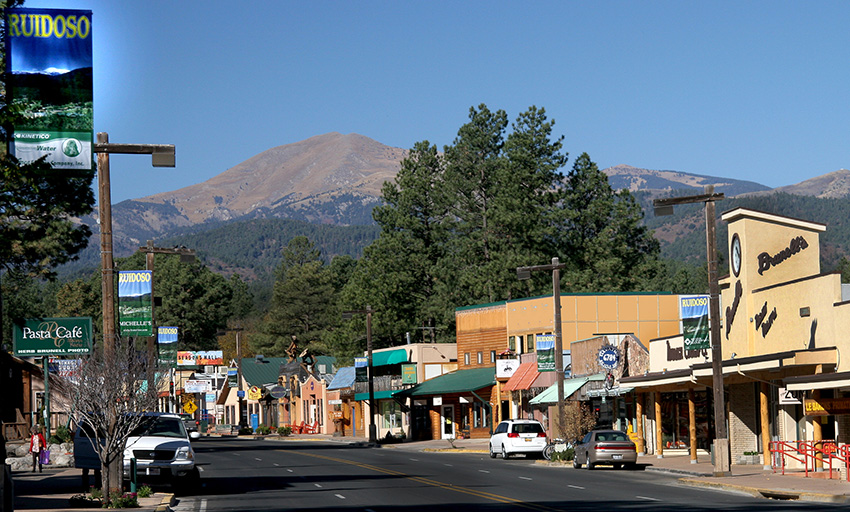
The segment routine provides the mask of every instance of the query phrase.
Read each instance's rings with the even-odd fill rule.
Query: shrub
[[[249,426],[243,426],[245,427],[240,427],[239,431],[239,435],[249,435],[253,433],[253,429]]]
[[[261,425],[259,425],[255,433],[261,435],[266,435],[271,434],[271,428],[267,426]]]
[[[575,451],[573,447],[567,447],[566,450],[559,452],[554,450],[551,456],[551,461],[559,461],[563,462],[568,461],[572,461],[574,457],[574,451]]]
[[[293,429],[289,426],[280,426],[282,427],[278,427],[277,432],[279,435],[283,436],[287,436],[291,435]]]
[[[141,485],[143,486],[139,487],[137,493],[138,497],[142,498],[146,498],[150,497],[153,493],[152,488],[147,485]]]
[[[65,443],[71,441],[71,431],[65,426],[58,426],[54,434],[49,437],[48,441],[49,443],[56,444]]]
[[[117,493],[112,493],[110,496],[110,508],[138,508],[139,506],[136,493],[125,493],[121,494]]]

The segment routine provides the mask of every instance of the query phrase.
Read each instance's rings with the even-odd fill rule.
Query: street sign
[[[198,410],[198,406],[193,401],[191,402],[187,402],[183,405],[183,409],[186,413],[191,414]]]

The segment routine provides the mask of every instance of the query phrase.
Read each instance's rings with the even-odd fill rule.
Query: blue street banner
[[[135,336],[148,337],[153,336],[152,307],[152,271],[119,271],[118,296],[119,328],[121,336]]]
[[[355,375],[355,382],[368,382],[368,357],[354,357]]]
[[[9,150],[23,163],[29,163],[43,157],[52,168],[83,174],[92,173],[94,169],[92,146],[93,138],[93,113],[92,12],[84,10],[17,8],[4,10],[7,85],[7,94],[12,106],[23,114],[13,127]]]
[[[682,296],[680,299],[680,311],[682,322],[682,329],[684,340],[684,350],[697,350],[710,348],[709,307],[709,296]]]
[[[157,328],[157,338],[159,357],[159,365],[163,367],[177,367],[177,353],[178,327],[161,326]]]
[[[547,334],[545,335],[536,335],[536,344],[538,372],[556,371],[555,360],[555,338],[554,334]]]

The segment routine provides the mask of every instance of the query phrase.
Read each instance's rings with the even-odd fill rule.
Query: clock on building
[[[741,244],[739,236],[736,232],[732,238],[730,254],[731,266],[732,271],[735,277],[738,277],[740,273],[742,256],[741,253]]]

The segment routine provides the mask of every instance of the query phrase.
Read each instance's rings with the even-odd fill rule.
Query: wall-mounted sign
[[[223,351],[220,350],[216,351],[177,351],[177,366],[217,366],[223,364]]]
[[[442,397],[433,397],[433,405],[436,406],[441,406],[442,404]]]
[[[183,388],[185,393],[205,393],[211,390],[211,381],[207,380],[190,380],[192,379],[184,381]]]
[[[602,368],[610,370],[616,369],[620,363],[620,352],[618,348],[612,345],[605,345],[600,348],[597,355],[598,363]]]
[[[15,322],[13,326],[13,333],[14,355],[26,357],[58,355],[77,355],[90,353],[92,344],[92,325],[90,317],[81,317],[77,318],[51,318],[31,319]]]
[[[228,368],[227,372],[228,384],[229,388],[238,388],[238,368]]]
[[[520,365],[520,361],[517,359],[496,359],[496,378],[510,378],[515,372]]]
[[[802,403],[800,399],[795,396],[794,392],[788,390],[784,387],[778,387],[779,405],[797,405]]]
[[[798,236],[790,241],[789,246],[775,255],[771,255],[767,252],[763,252],[758,255],[758,261],[759,265],[758,272],[761,275],[772,267],[776,266],[805,249],[808,248],[808,243],[802,236]]]
[[[286,394],[286,389],[282,386],[276,385],[270,388],[269,393],[272,397],[272,398],[279,399],[283,398]]]
[[[821,398],[817,399],[804,399],[804,408],[806,416],[824,416],[850,414],[850,398]]]

